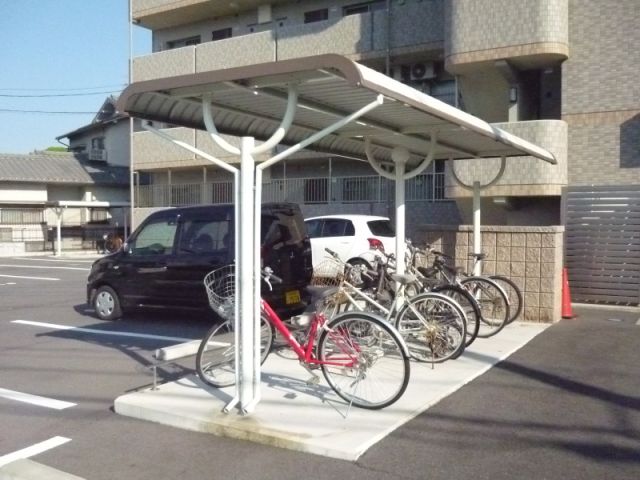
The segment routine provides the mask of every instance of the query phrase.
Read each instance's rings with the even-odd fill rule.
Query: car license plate
[[[300,302],[301,301],[300,292],[297,290],[293,290],[285,292],[285,300],[286,304],[295,304]]]

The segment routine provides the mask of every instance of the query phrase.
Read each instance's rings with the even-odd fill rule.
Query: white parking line
[[[87,271],[91,269],[87,268],[73,267],[48,266],[38,266],[26,265],[4,264],[0,264],[0,267],[13,267],[17,268],[48,269],[55,269],[76,270]]]
[[[7,399],[31,404],[48,408],[59,410],[61,410],[75,406],[75,403],[67,402],[53,399],[21,392],[0,388],[0,396]]]
[[[59,281],[60,279],[59,278],[47,277],[43,277],[25,276],[5,275],[0,274],[0,277],[9,278],[31,279],[40,280],[55,281]]]
[[[56,262],[79,263],[93,263],[96,259],[91,260],[65,259],[38,258],[33,258],[25,257],[23,258],[12,258],[11,261],[33,261]]]
[[[23,320],[14,320],[10,322],[13,323],[41,327],[53,329],[75,331],[87,333],[92,333],[96,334],[139,338],[152,339],[166,341],[170,341],[185,342],[195,340],[191,338],[173,337],[129,332],[113,331],[102,330],[78,327],[74,327],[56,324]]]
[[[65,437],[57,436],[50,439],[31,446],[0,457],[0,467],[1,467],[19,459],[25,459],[69,442],[71,439]]]
[[[640,320],[639,318],[636,322],[636,325],[640,326]]]

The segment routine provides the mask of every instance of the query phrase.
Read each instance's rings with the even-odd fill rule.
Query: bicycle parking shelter
[[[62,234],[61,236],[63,214],[67,208],[119,208],[126,209],[130,208],[130,202],[99,201],[65,201],[62,200],[49,203],[56,215],[56,246],[54,254],[57,256],[62,256]],[[129,228],[126,221],[127,217],[123,214],[125,237],[129,235],[127,233]]]
[[[117,104],[117,110],[138,118],[207,131],[221,149],[240,158],[238,168],[149,125],[143,127],[164,139],[203,158],[234,175],[236,214],[236,269],[245,275],[236,275],[236,360],[236,395],[225,408],[226,412],[238,405],[241,413],[251,413],[260,399],[260,334],[259,330],[260,262],[260,214],[262,173],[266,168],[305,148],[334,156],[368,161],[379,174],[396,182],[396,258],[405,258],[405,208],[404,181],[421,173],[435,159],[455,160],[501,158],[503,172],[506,156],[530,156],[552,164],[556,163],[554,156],[546,150],[391,78],[339,55],[329,54],[137,82],[123,90]],[[479,251],[479,183],[474,183],[474,249]],[[278,144],[286,148],[260,163],[256,163],[254,156],[270,153]],[[223,138],[222,134],[240,137],[240,146],[233,145]],[[403,273],[403,262],[398,262],[398,273]]]

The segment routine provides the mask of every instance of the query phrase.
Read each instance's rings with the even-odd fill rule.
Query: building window
[[[222,29],[212,31],[212,41],[223,40],[221,39],[231,38],[232,36],[232,28],[231,27]]]
[[[166,42],[166,48],[171,49],[180,48],[185,46],[201,44],[201,40],[200,35],[196,36],[180,39],[169,41]]]
[[[105,208],[90,208],[90,218],[88,223],[108,223],[110,217],[109,214],[109,209]]]
[[[307,12],[304,13],[304,24],[328,20],[328,8],[321,9]]]
[[[0,224],[37,224],[44,223],[44,211],[40,209],[20,208],[0,208]]]
[[[94,161],[107,162],[107,153],[105,149],[105,137],[96,137],[91,139],[91,148],[89,152],[89,160]]]
[[[372,12],[372,11],[386,9],[386,0],[375,0],[373,1],[363,2],[355,4],[350,5],[343,7],[343,16]]]
[[[95,137],[97,138],[92,138],[91,143],[91,148],[97,150],[104,150],[105,141],[105,137]]]

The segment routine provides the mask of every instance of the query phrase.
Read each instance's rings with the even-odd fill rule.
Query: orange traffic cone
[[[562,302],[561,315],[563,319],[570,319],[575,318],[572,311],[570,291],[567,272],[566,266],[562,272]]]

